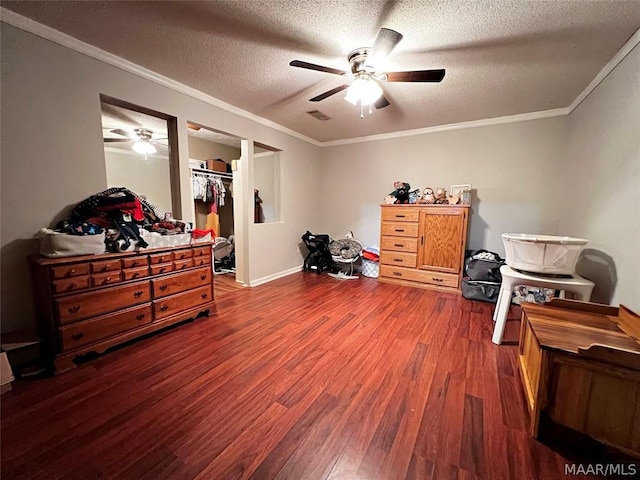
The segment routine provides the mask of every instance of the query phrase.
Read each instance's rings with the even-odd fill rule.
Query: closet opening
[[[194,228],[201,235],[211,233],[214,238],[213,254],[214,290],[217,298],[243,286],[236,281],[236,269],[237,257],[242,254],[236,249],[236,232],[240,231],[236,224],[240,219],[234,217],[234,176],[235,164],[241,157],[241,138],[191,122],[187,122],[189,161],[192,191]]]

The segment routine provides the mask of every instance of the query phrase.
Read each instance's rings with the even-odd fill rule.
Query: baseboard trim
[[[270,275],[253,280],[250,281],[249,286],[251,287],[255,287],[286,276],[302,271],[303,266],[301,265]]]

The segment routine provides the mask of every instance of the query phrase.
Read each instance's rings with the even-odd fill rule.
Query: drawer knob
[[[168,285],[160,285],[159,288],[160,291],[166,291],[168,287]]]
[[[145,314],[143,313],[141,313],[135,316],[136,320],[142,320],[145,316]]]
[[[404,229],[395,229],[396,232],[404,232]]]
[[[204,273],[200,275],[200,279],[203,280],[205,280],[207,278],[207,274]]]
[[[432,277],[432,280],[438,282],[443,282],[444,280],[444,279]]]
[[[78,305],[73,306],[68,308],[68,313],[74,314],[78,312],[80,310],[80,306]]]
[[[402,276],[402,273],[398,272],[393,272],[393,275],[396,276]]]
[[[159,273],[164,273],[166,269],[167,268],[164,267],[160,268]]]
[[[70,274],[74,274],[76,271],[76,269],[74,268],[70,270]]]
[[[181,264],[183,265],[180,265],[179,269],[181,269],[181,270],[185,268],[186,268],[186,264]]]
[[[144,292],[142,291],[138,291],[134,292],[134,297],[137,298],[138,298],[142,296]]]
[[[74,282],[70,284],[69,288],[72,289],[77,287],[77,284]]]
[[[205,299],[209,296],[208,295],[207,293],[203,293],[202,295],[201,293],[201,298],[204,299]]]
[[[403,244],[394,244],[395,247],[403,247]]]
[[[396,262],[402,263],[403,261],[403,260],[398,258],[394,258],[393,261]]]
[[[141,275],[139,274],[141,273],[137,272],[132,275],[132,279],[138,278]]]
[[[396,218],[405,218],[405,215],[401,215],[400,214],[396,215]]]
[[[138,266],[138,261],[135,261],[132,263],[132,267],[134,267]]]
[[[72,335],[72,337],[73,340],[78,340],[82,338],[84,334],[82,333],[84,332],[79,332]]]
[[[160,311],[162,312],[166,312],[164,311],[168,310],[169,307],[167,305],[163,305],[160,307]]]

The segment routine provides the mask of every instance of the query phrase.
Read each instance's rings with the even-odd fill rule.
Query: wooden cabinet
[[[531,416],[529,431],[535,438],[538,434],[540,417],[543,412],[554,422],[636,455],[640,454],[640,317],[624,307],[618,308],[565,300],[554,300],[545,306],[524,303],[518,352],[519,371]]]
[[[57,374],[74,367],[73,358],[91,352],[101,353],[110,347],[165,327],[212,311],[214,306],[211,243],[192,247],[179,247],[159,249],[147,252],[106,254],[52,259],[36,256],[30,257],[35,294],[39,329]]]
[[[380,281],[396,283],[417,287],[459,292],[462,274],[462,267],[466,242],[468,215],[468,206],[462,205],[382,205],[381,226]]]

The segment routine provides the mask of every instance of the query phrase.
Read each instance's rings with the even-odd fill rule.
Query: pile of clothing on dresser
[[[104,235],[106,251],[115,252],[136,248],[147,248],[151,237],[192,233],[192,227],[190,223],[173,219],[160,207],[150,202],[143,196],[139,195],[124,187],[114,187],[93,195],[82,201],[74,207],[69,218],[59,222],[54,230],[42,228],[39,232],[39,236],[60,233],[79,236],[96,235]]]

